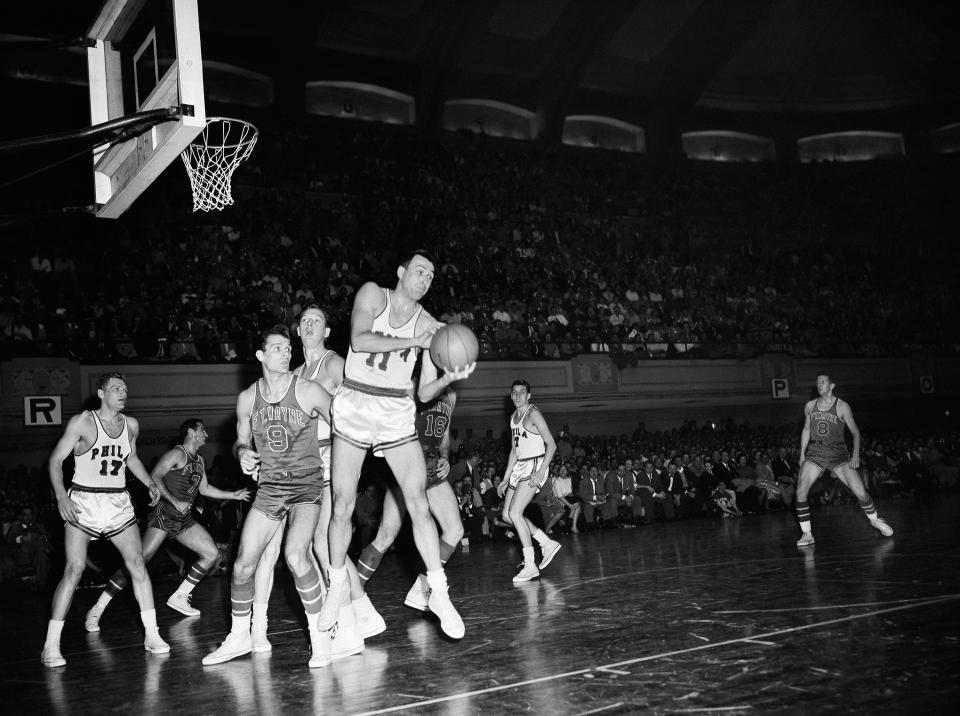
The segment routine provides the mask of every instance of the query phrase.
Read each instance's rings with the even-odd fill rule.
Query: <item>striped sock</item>
[[[442,539],[441,538],[439,545],[439,550],[441,565],[446,565],[446,564],[452,556],[456,550],[456,546],[451,545]]]
[[[104,593],[109,594],[111,599],[114,597],[127,586],[128,580],[123,570],[117,570],[110,578],[104,590]]]
[[[877,511],[874,503],[871,497],[867,495],[864,501],[858,501],[860,507],[871,522],[873,522],[877,517]]]
[[[177,591],[183,594],[190,594],[194,588],[213,568],[213,564],[207,567],[203,567],[201,562],[198,561],[191,565],[184,580],[178,588]]]
[[[810,512],[809,502],[805,501],[796,501],[796,513],[802,532],[807,533],[811,533]]]
[[[294,582],[304,607],[306,614],[319,614],[322,604],[322,581],[319,573],[315,566],[311,565],[308,571],[302,575],[294,575]]]
[[[381,563],[384,554],[371,543],[365,547],[357,561],[357,571],[362,585],[366,586],[366,583],[373,575]]]
[[[249,624],[254,596],[255,582],[253,576],[244,582],[234,582],[231,587],[231,613],[234,618],[245,618]]]

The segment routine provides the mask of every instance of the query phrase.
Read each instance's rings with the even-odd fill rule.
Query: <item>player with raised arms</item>
[[[801,465],[796,492],[796,512],[802,534],[796,545],[801,547],[815,544],[810,521],[810,509],[807,499],[809,491],[825,470],[832,470],[837,477],[854,495],[870,523],[885,537],[893,536],[893,530],[887,522],[879,517],[874,502],[865,488],[859,474],[861,435],[848,403],[834,395],[835,385],[827,374],[820,374],[815,381],[818,397],[806,403],[804,410],[805,420],[801,435],[799,459]],[[853,451],[849,452],[845,439],[845,427],[849,429],[853,437]]]
[[[412,374],[420,351],[428,347],[440,324],[419,305],[434,279],[434,261],[429,253],[419,249],[408,256],[397,269],[398,280],[394,289],[383,288],[372,282],[365,283],[356,295],[351,316],[350,341],[344,380],[332,403],[333,451],[333,512],[330,530],[330,591],[319,618],[319,628],[333,628],[340,609],[350,598],[345,560],[352,533],[352,518],[361,468],[368,449],[382,452],[399,485],[411,517],[415,543],[426,567],[430,592],[429,607],[440,619],[441,630],[454,640],[464,637],[464,623],[450,600],[447,581],[440,558],[437,531],[430,513],[426,493],[426,465],[416,432]]]

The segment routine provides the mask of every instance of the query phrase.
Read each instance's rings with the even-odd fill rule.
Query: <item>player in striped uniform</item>
[[[457,399],[457,392],[450,387],[453,382],[467,379],[476,367],[475,363],[463,368],[457,368],[440,376],[429,352],[425,350],[422,360],[418,391],[420,406],[416,418],[417,433],[424,456],[427,473],[427,496],[430,512],[437,520],[441,528],[439,552],[441,562],[444,566],[453,554],[463,535],[463,525],[457,497],[446,478],[449,473],[450,426]],[[403,496],[388,490],[385,496],[381,520],[377,534],[371,543],[365,547],[358,560],[357,569],[364,586],[378,567],[384,555],[397,538],[406,512]],[[429,595],[426,574],[420,574],[404,600],[405,605],[421,611],[428,611]]]
[[[187,616],[200,616],[200,611],[191,605],[192,590],[218,563],[220,556],[219,549],[208,531],[194,519],[191,511],[180,513],[168,501],[161,499],[150,512],[147,527],[142,536],[142,549],[145,562],[149,562],[168,537],[172,537],[198,555],[198,559],[189,567],[185,579],[167,601],[167,606]],[[163,483],[176,499],[193,505],[198,495],[216,499],[250,501],[250,492],[246,489],[227,491],[212,487],[207,480],[203,457],[198,454],[208,436],[202,421],[196,417],[183,422],[179,429],[180,443],[161,457],[152,471],[154,481]],[[108,604],[129,583],[123,569],[118,569],[111,577],[97,601],[86,614],[85,627],[90,633],[100,631],[99,621]]]
[[[356,295],[351,316],[351,342],[345,365],[345,378],[332,404],[333,452],[333,512],[329,534],[330,554],[330,591],[319,620],[320,628],[331,628],[337,621],[339,608],[349,602],[349,587],[345,561],[352,534],[352,519],[360,473],[368,449],[382,452],[402,491],[412,522],[415,542],[425,564],[430,588],[429,609],[439,616],[441,628],[451,639],[463,638],[465,624],[449,598],[448,585],[439,554],[438,537],[426,496],[426,466],[416,433],[412,373],[420,350],[427,348],[440,324],[421,308],[420,301],[429,289],[434,276],[434,264],[429,254],[418,249],[397,268],[398,281],[394,289],[383,288],[371,282],[363,285]]]
[[[832,470],[836,476],[854,495],[871,525],[885,537],[893,536],[893,530],[887,522],[878,515],[874,502],[865,488],[859,474],[861,436],[848,403],[834,395],[835,385],[827,374],[817,376],[816,386],[818,397],[808,402],[804,407],[805,422],[802,430],[799,459],[801,466],[796,492],[796,511],[802,534],[796,545],[801,547],[815,544],[810,521],[810,508],[807,499],[810,488],[825,470]],[[848,450],[845,440],[845,428],[849,429],[853,438],[853,454]]]
[[[519,572],[513,577],[513,582],[525,582],[539,577],[539,570],[545,568],[552,560],[561,547],[560,543],[553,540],[523,515],[524,510],[547,479],[549,466],[556,449],[555,441],[540,410],[531,403],[531,391],[529,383],[524,380],[515,380],[511,387],[511,397],[515,410],[509,421],[512,442],[503,480],[497,490],[504,498],[502,513],[504,520],[513,525],[522,546],[524,559]],[[534,540],[540,545],[542,555],[539,567],[535,561]]]
[[[316,629],[322,595],[322,580],[312,553],[312,540],[319,514],[323,488],[322,467],[318,443],[317,421],[327,419],[331,399],[319,384],[299,378],[289,370],[291,346],[287,327],[278,325],[264,332],[257,356],[262,368],[263,377],[241,393],[237,403],[237,440],[234,447],[244,473],[258,479],[259,485],[254,503],[244,522],[231,580],[231,630],[220,647],[202,660],[204,665],[219,664],[252,651],[251,621],[256,566],[265,548],[286,519],[285,558],[305,610],[312,651],[309,667],[322,667],[330,663],[330,634]]]
[[[65,542],[66,562],[63,576],[54,593],[50,619],[41,658],[44,666],[55,667],[67,664],[60,651],[61,631],[76,588],[85,568],[90,539],[109,539],[118,549],[130,574],[145,631],[144,649],[152,653],[169,653],[169,645],[160,637],[156,622],[152,587],[145,565],[133,507],[125,487],[127,469],[154,492],[158,490],[179,511],[189,510],[189,504],[174,497],[164,485],[153,481],[137,455],[136,447],[139,425],[135,419],[122,413],[127,401],[126,377],[116,371],[99,376],[96,392],[101,402],[99,409],[84,412],[70,419],[48,462],[49,473],[59,512],[65,523]],[[75,464],[72,485],[68,491],[64,485],[63,462],[72,452]]]

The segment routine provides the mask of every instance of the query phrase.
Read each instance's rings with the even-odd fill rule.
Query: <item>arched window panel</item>
[[[863,130],[831,133],[802,138],[798,142],[800,162],[833,161],[839,162],[868,161],[878,159],[898,158],[906,155],[903,135],[898,133]]]
[[[338,81],[316,81],[305,84],[305,106],[308,113],[326,116],[394,124],[412,125],[416,119],[415,101],[412,96],[379,86],[362,83]]]
[[[645,134],[641,127],[609,117],[586,115],[570,115],[564,119],[562,143],[573,146],[617,150],[636,153],[645,152]]]
[[[492,136],[526,140],[536,139],[538,126],[535,113],[517,106],[491,100],[477,99],[448,100],[444,105],[443,128],[450,131],[465,130]]]
[[[931,145],[934,151],[940,153],[953,153],[960,152],[960,122],[935,129],[930,132],[931,141]]]
[[[719,130],[706,130],[684,133],[682,137],[682,145],[687,158],[696,160],[726,162],[772,162],[775,158],[775,143],[771,138],[733,131]]]
[[[256,107],[267,107],[274,103],[274,91],[272,78],[234,65],[206,60],[202,63],[204,67],[204,83],[207,101]]]

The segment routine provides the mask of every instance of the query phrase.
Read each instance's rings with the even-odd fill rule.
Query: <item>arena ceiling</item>
[[[326,0],[310,3],[200,0],[203,58],[271,78],[277,103],[296,102],[306,81],[343,80],[373,84],[415,96],[420,116],[428,116],[448,99],[483,98],[512,104],[547,115],[603,114],[633,121],[654,109],[675,115],[692,109],[790,113],[870,111],[935,106],[960,107],[958,23],[960,3],[952,0]],[[9,79],[84,84],[85,64],[22,40],[39,37],[66,40],[83,36],[101,3],[84,1],[15,0],[4,4],[0,40],[2,73]]]

